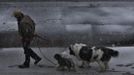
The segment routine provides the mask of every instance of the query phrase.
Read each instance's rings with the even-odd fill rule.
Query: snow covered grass
[[[77,72],[73,73],[75,72],[62,72],[56,71],[56,69],[54,65],[49,62],[45,59],[44,59],[43,55],[44,55],[55,63],[56,63],[56,62],[53,57],[53,56],[55,53],[59,53],[65,50],[67,50],[67,48],[60,48],[56,47],[53,47],[49,48],[41,48],[41,54],[38,48],[32,48],[36,53],[40,55],[43,59],[39,64],[41,66],[37,66],[33,65],[33,61],[32,59],[31,66],[29,69],[19,69],[15,66],[21,64],[22,64],[23,60],[24,62],[24,58],[23,49],[21,48],[1,48],[0,53],[0,74],[7,75],[11,73],[11,75],[13,74],[14,75],[18,75],[19,73],[22,74],[24,73],[26,75],[39,75],[46,74],[55,75],[55,74],[59,75],[63,75],[63,73],[67,75],[72,75],[76,74],[83,75],[91,74],[92,73],[94,75],[102,75],[97,72],[97,71],[99,68],[97,64],[96,63],[92,63],[91,66],[91,68],[80,69],[79,67],[77,70]],[[109,64],[110,66],[110,70],[121,71],[119,72],[108,72],[101,74],[104,75],[122,75],[122,73],[129,72],[134,73],[133,71],[134,65],[134,47],[130,46],[132,47],[108,47],[114,49],[114,50],[118,50],[119,52],[119,57],[116,58],[112,58],[112,59]]]

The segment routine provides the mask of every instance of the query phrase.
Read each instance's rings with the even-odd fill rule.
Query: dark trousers
[[[30,48],[30,44],[32,40],[33,39],[26,38],[22,38],[22,43],[24,51],[25,57],[24,65],[29,65],[30,63],[30,57],[31,57],[35,60],[37,60],[41,58]]]

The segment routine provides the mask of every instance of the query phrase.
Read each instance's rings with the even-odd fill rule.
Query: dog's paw
[[[63,67],[59,66],[55,69],[58,71],[64,71],[66,69]]]
[[[100,68],[98,72],[101,73],[106,72],[106,69],[105,68],[101,68],[101,70]]]
[[[60,71],[64,71],[66,70],[62,68],[58,68],[55,70]]]
[[[102,73],[106,72],[106,70],[100,70],[97,72]]]
[[[71,71],[76,72],[76,69],[72,69]]]
[[[84,66],[79,66],[79,68],[84,68]]]
[[[88,67],[87,65],[87,68],[91,68],[90,64]]]

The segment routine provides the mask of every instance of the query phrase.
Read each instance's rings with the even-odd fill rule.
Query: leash
[[[37,37],[43,40],[47,40],[47,39],[40,36],[36,34],[34,34],[34,37]],[[46,36],[45,35],[45,37],[46,37]]]
[[[38,39],[36,45],[37,43],[38,47],[39,51],[42,56],[48,61],[54,65],[58,65],[56,64],[44,55],[40,47],[39,46],[39,41]],[[36,34],[35,37],[37,37],[43,40],[47,40],[46,39]]]

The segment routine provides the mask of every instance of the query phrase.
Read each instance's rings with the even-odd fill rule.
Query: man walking
[[[30,47],[30,44],[34,37],[35,28],[35,24],[33,20],[28,16],[23,14],[23,13],[19,11],[15,11],[13,14],[13,16],[17,19],[18,25],[18,29],[19,35],[23,38],[21,39],[24,51],[25,56],[25,60],[23,64],[18,66],[20,68],[29,68],[30,64],[30,57],[31,57],[35,60],[34,64],[36,65],[41,59]]]

